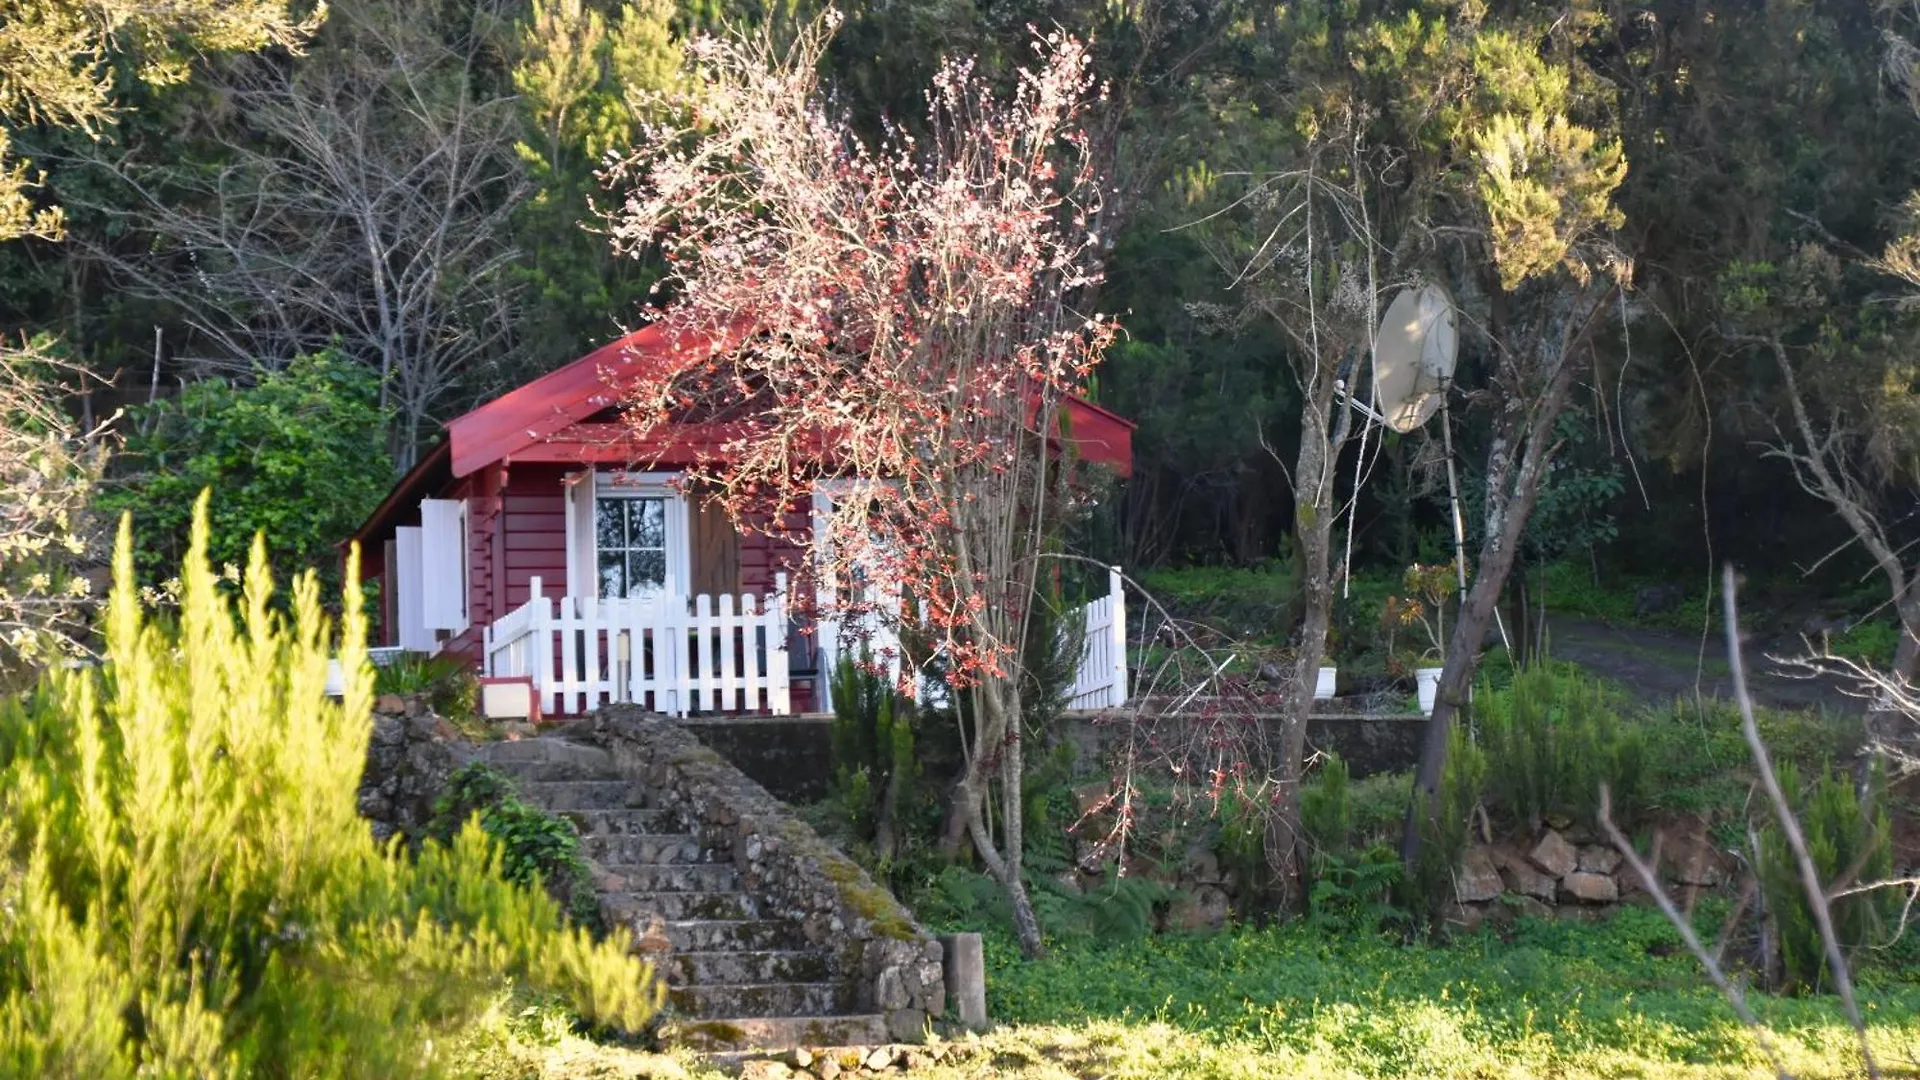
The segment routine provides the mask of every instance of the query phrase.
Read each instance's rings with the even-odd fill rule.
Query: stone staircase
[[[762,917],[754,898],[744,891],[730,854],[706,849],[669,811],[654,808],[646,787],[622,778],[606,750],[556,736],[488,744],[478,756],[512,779],[525,800],[574,823],[592,867],[605,923],[631,929],[636,948],[666,981],[669,1012],[661,1037],[702,1050],[780,1049],[801,1046],[871,1045],[889,1041],[885,1017],[853,1011],[853,983],[829,951],[809,946],[796,924]]]

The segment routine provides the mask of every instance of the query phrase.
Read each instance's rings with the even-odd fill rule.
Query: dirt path
[[[1620,682],[1646,701],[1659,702],[1700,694],[1731,699],[1732,689],[1724,642],[1717,631],[1708,640],[1703,653],[1699,635],[1619,626],[1563,615],[1549,616],[1549,649],[1555,658],[1576,662],[1594,673]],[[1766,649],[1749,647],[1746,654],[1750,675],[1750,691],[1758,704],[1779,708],[1820,707],[1835,713],[1860,713],[1860,701],[1844,694],[1835,683],[1787,678],[1763,655]]]

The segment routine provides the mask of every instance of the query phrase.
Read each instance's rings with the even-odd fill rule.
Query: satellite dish
[[[1440,408],[1455,367],[1457,340],[1454,308],[1445,290],[1436,284],[1402,290],[1389,306],[1381,323],[1374,351],[1375,400],[1386,425],[1403,434],[1422,426]]]

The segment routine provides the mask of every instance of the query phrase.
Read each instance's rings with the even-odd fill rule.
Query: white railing
[[[1084,631],[1081,660],[1070,693],[1068,709],[1117,708],[1125,704],[1128,693],[1128,671],[1125,605],[1122,574],[1117,566],[1109,569],[1109,595],[1085,604],[1081,609]]]
[[[689,597],[675,592],[672,581],[659,597],[608,601],[593,597],[544,597],[538,577],[532,581],[533,598],[489,627],[484,640],[484,668],[489,677],[530,677],[544,714],[581,715],[609,702],[631,702],[661,713],[680,716],[693,712],[765,712],[783,716],[791,712],[785,575],[777,575],[776,591],[763,598],[751,594]]]
[[[1127,701],[1129,679],[1123,575],[1117,566],[1109,569],[1109,594],[1065,614],[1069,627],[1076,618],[1084,631],[1080,661],[1069,694],[1068,708],[1078,710],[1119,708]],[[848,623],[823,621],[816,633],[819,640],[821,677],[820,708],[832,709],[830,691],[832,674],[841,654],[863,651],[892,681],[900,675],[899,640],[888,619],[869,612]],[[922,700],[926,700],[935,689],[927,678],[918,678]]]

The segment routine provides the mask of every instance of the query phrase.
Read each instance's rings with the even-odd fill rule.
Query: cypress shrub
[[[1776,772],[1784,794],[1797,813],[1809,854],[1824,889],[1874,882],[1892,876],[1891,832],[1885,808],[1884,774],[1876,767],[1866,793],[1857,793],[1846,774],[1824,768],[1804,797],[1800,771],[1790,762],[1779,762]],[[1778,942],[1778,978],[1782,989],[1803,990],[1819,988],[1826,963],[1825,951],[1790,847],[1778,825],[1769,825],[1760,835],[1758,880]],[[1892,923],[1898,890],[1884,889],[1837,898],[1830,903],[1835,932],[1846,952],[1883,944]]]
[[[289,614],[276,613],[264,543],[257,539],[238,596],[228,596],[209,567],[206,496],[195,509],[178,615],[163,620],[144,611],[135,586],[130,524],[122,521],[100,665],[49,671],[31,694],[0,703],[0,1076],[409,1077],[440,1074],[450,1045],[514,982],[561,994],[587,1019],[637,1030],[657,1007],[659,991],[620,933],[597,945],[540,890],[504,881],[498,847],[471,821],[447,845],[428,840],[414,858],[398,841],[377,845],[355,806],[370,728],[373,675],[367,661],[356,557],[350,559],[338,645],[347,685],[338,703],[324,692],[333,636],[311,573],[294,582]]]

